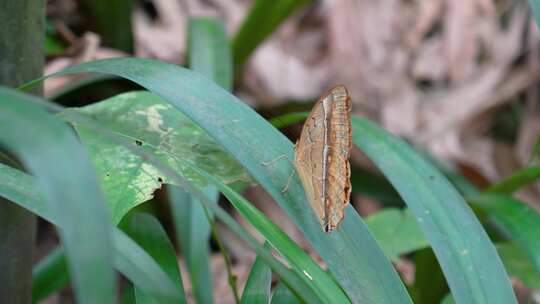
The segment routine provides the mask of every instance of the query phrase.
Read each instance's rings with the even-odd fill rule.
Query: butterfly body
[[[349,155],[352,144],[350,114],[350,98],[344,86],[338,86],[332,89],[317,102],[305,123],[300,137],[295,146],[295,166],[305,189],[308,200],[318,217],[324,230],[329,232],[337,228],[344,216],[344,209],[349,201],[351,188],[350,175]]]

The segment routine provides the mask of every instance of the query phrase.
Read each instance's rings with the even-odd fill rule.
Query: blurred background
[[[353,98],[353,114],[368,117],[468,178],[472,183],[481,188],[538,160],[540,125],[540,47],[538,31],[527,2],[523,0],[307,0],[297,2],[291,15],[255,49],[242,66],[236,62],[234,93],[268,119],[288,113],[309,110],[320,95],[336,84],[345,84]],[[181,65],[186,62],[187,25],[190,17],[211,16],[223,20],[229,37],[234,38],[254,2],[246,0],[49,0],[47,4],[46,75],[71,65],[97,59],[124,56],[149,57]],[[106,77],[80,78],[52,78],[45,83],[45,95],[67,106],[82,106],[137,87],[123,80]],[[353,203],[364,217],[385,206],[400,205],[394,193],[360,152],[353,151]],[[281,211],[260,188],[252,188],[245,195],[308,250],[308,245]],[[247,247],[223,230],[241,285],[255,256]],[[213,262],[215,298],[232,301],[225,269],[217,253]],[[517,196],[540,211],[540,184],[520,190]],[[142,206],[154,210],[167,222],[167,213],[159,202],[167,199],[158,193],[156,199]],[[296,140],[301,127],[300,122],[283,130],[292,141]],[[397,265],[406,281],[412,266],[403,261]],[[47,241],[52,235],[41,230],[43,252],[47,252]],[[232,45],[235,59],[243,58]],[[251,27],[266,26],[254,20]]]

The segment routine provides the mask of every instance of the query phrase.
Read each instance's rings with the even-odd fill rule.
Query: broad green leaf
[[[516,191],[520,188],[534,182],[538,181],[540,178],[540,166],[534,166],[536,167],[531,167],[520,170],[507,177],[495,184],[489,187],[485,192],[499,194],[510,194]]]
[[[190,69],[200,73],[216,83],[228,91],[231,91],[233,82],[233,70],[232,57],[229,42],[226,35],[223,22],[214,18],[193,18],[189,20],[188,33],[188,62]]]
[[[400,255],[405,254],[424,248],[429,247],[429,242],[426,240],[422,231],[416,222],[416,220],[408,209],[402,210],[395,208],[387,208],[366,218],[366,223],[370,230],[381,246],[386,255],[393,261],[397,261]]]
[[[296,297],[283,282],[279,282],[276,287],[272,295],[271,302],[271,304],[302,304],[303,302]]]
[[[223,89],[199,75],[183,68],[153,60],[134,58],[117,58],[92,62],[68,68],[54,75],[88,72],[94,72],[118,75],[131,80],[159,95],[184,113],[200,126],[248,170],[252,177],[269,192],[300,229],[326,263],[330,271],[353,302],[370,303],[410,303],[410,298],[396,272],[367,229],[361,218],[351,206],[347,207],[345,219],[338,230],[328,235],[323,232],[318,220],[308,204],[298,176],[294,174],[289,178],[294,170],[291,161],[293,157],[293,145],[287,138],[246,105]],[[289,184],[286,193],[281,191]]]
[[[51,213],[57,218],[61,240],[66,248],[70,274],[73,281],[77,298],[80,303],[112,303],[115,298],[115,280],[113,268],[113,248],[110,230],[111,226],[104,199],[89,157],[83,146],[79,143],[68,125],[32,103],[33,98],[9,89],[0,88],[0,97],[2,129],[0,133],[0,146],[13,153],[36,178],[37,184],[43,194],[43,200],[47,203]],[[32,129],[32,136],[28,136],[28,129]]]
[[[430,243],[442,268],[454,297],[458,303],[516,303],[515,296],[503,265],[486,233],[462,197],[443,175],[405,143],[367,120],[353,117],[353,141],[375,164],[395,187],[409,207]]]
[[[206,170],[214,173],[227,183],[236,183],[249,181],[249,177],[233,158],[225,152],[200,128],[194,124],[177,110],[154,94],[140,91],[122,94],[92,105],[81,108],[77,111],[91,116],[98,123],[112,131],[132,140],[133,145],[139,145],[155,154],[191,182],[201,186],[205,186],[205,181],[182,164],[186,159],[196,163]],[[106,139],[102,135],[80,125],[74,124],[81,140],[89,151],[99,176],[110,208],[114,223],[118,223],[127,212],[135,206],[152,198],[155,190],[160,188],[163,183],[171,183],[164,175],[127,149]]]
[[[141,248],[121,231],[114,227],[113,233],[114,249],[114,265],[116,269],[137,285],[144,287],[146,292],[162,296],[164,299],[173,298],[177,293],[172,282],[153,259]],[[57,215],[53,214],[50,208],[50,203],[44,200],[38,189],[34,178],[18,170],[0,164],[0,196],[5,198],[25,208],[48,221],[58,226]],[[62,281],[62,277],[67,277],[67,273],[62,273],[66,269],[64,250],[59,248],[49,255],[34,271],[34,287],[33,294],[43,297],[54,291],[52,287],[62,288],[53,281],[51,286],[42,280],[51,279]],[[34,298],[33,301],[38,301],[42,298]],[[54,273],[54,278],[48,275]]]
[[[268,36],[272,34],[281,23],[289,16],[297,10],[312,1],[310,0],[277,0],[273,1],[259,0],[255,0],[248,14],[234,38],[233,43],[233,53],[235,68],[236,71],[242,66],[252,53]]]
[[[129,222],[126,228],[128,235],[142,247],[165,271],[170,279],[174,282],[178,294],[178,298],[168,303],[186,303],[181,275],[178,266],[178,262],[172,245],[165,231],[157,219],[150,214],[140,213],[136,213],[129,218]],[[135,295],[137,304],[166,303],[147,293],[142,289],[135,285]]]
[[[504,243],[496,244],[497,249],[510,276],[518,278],[528,287],[540,291],[540,274],[535,270],[535,266],[531,262],[531,260],[525,251],[522,250],[518,245],[513,242],[508,242]]]
[[[510,196],[489,194],[483,194],[469,199],[474,204],[484,210],[488,217],[496,226],[504,234],[519,245],[529,256],[538,274],[540,275],[540,240],[539,236],[540,228],[540,215],[537,211],[516,199]]]
[[[256,258],[253,264],[244,289],[240,303],[241,304],[268,304],[270,299],[271,278],[272,276],[271,270],[265,263],[261,258]]]

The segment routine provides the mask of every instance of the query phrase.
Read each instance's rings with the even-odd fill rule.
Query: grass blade
[[[291,177],[287,193],[281,193],[295,168],[286,159],[293,160],[293,145],[289,140],[245,104],[202,76],[180,67],[153,60],[130,58],[118,58],[91,62],[71,67],[55,75],[86,72],[93,72],[118,75],[131,80],[145,87],[171,103],[198,124],[237,159],[265,189],[269,192],[301,230],[326,263],[333,275],[353,302],[370,303],[410,303],[410,299],[399,277],[369,232],[361,219],[352,207],[347,207],[345,219],[339,230],[328,235],[323,232],[315,215],[306,201],[304,191],[296,174]],[[272,166],[263,165],[281,157],[282,161]]]
[[[537,237],[540,230],[540,214],[535,210],[528,206],[524,203],[510,196],[502,195],[484,194],[470,199],[473,203],[481,208],[485,211],[489,218],[501,232],[518,244],[529,256],[538,274],[540,275],[540,239]]]
[[[168,190],[177,238],[182,250],[190,276],[191,284],[195,298],[199,304],[206,304],[213,303],[213,289],[212,276],[209,264],[209,239],[211,230],[205,209],[202,204],[179,187],[168,187]],[[216,18],[194,18],[189,21],[188,30],[188,65],[194,70],[204,75],[229,91],[232,89],[233,78],[231,50],[225,32],[223,23]],[[217,203],[219,193],[212,187],[205,187],[203,193]]]
[[[494,247],[484,230],[462,197],[440,172],[424,160],[405,143],[366,120],[354,117],[352,121],[353,127],[353,141],[376,165],[390,181],[406,202],[429,241],[440,263],[453,295],[458,303],[517,303],[506,272]]]
[[[231,91],[233,82],[233,70],[232,57],[229,43],[224,28],[223,22],[214,18],[194,18],[190,20],[188,28],[188,64],[191,69],[200,73],[213,81],[228,91]]]
[[[257,257],[253,264],[244,289],[240,303],[241,304],[265,304],[269,303],[270,297],[271,279],[272,275],[271,270],[265,263],[263,259]]]
[[[177,298],[168,303],[186,303],[180,271],[174,249],[165,231],[157,219],[150,214],[136,213],[129,219],[129,223],[126,228],[128,235],[140,245],[165,271],[170,279],[174,282],[178,294]],[[137,303],[167,303],[147,293],[135,284],[135,295]]]
[[[185,259],[190,276],[191,285],[195,297],[198,303],[213,303],[213,290],[212,277],[209,264],[209,246],[210,226],[203,205],[180,187],[174,186],[168,186],[168,192],[171,204],[172,214],[174,220],[175,232],[178,242],[181,246],[181,252]],[[218,192],[211,187],[205,187],[203,193],[209,197],[213,202],[217,202]]]
[[[520,188],[529,184],[537,181],[540,177],[540,166],[534,166],[515,172],[510,176],[505,178],[497,183],[489,187],[485,192],[489,193],[500,194],[511,194],[516,191]]]
[[[115,298],[115,279],[113,269],[112,238],[110,234],[110,222],[105,205],[105,200],[100,188],[88,154],[78,141],[70,128],[65,123],[32,104],[31,98],[12,90],[0,89],[0,101],[2,108],[0,119],[3,123],[0,138],[1,144],[19,157],[23,164],[34,174],[43,194],[43,199],[48,203],[52,213],[56,216],[60,228],[59,232],[67,253],[70,273],[79,303],[112,303]],[[32,125],[33,136],[27,136],[26,130]]]
[[[255,0],[248,14],[233,40],[233,53],[235,68],[236,71],[242,66],[256,48],[289,16],[301,7],[312,1],[310,0],[279,0],[273,1],[259,0]]]

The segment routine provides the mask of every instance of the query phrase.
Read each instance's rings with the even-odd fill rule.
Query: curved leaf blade
[[[453,295],[458,303],[516,303],[516,299],[504,267],[493,245],[480,224],[462,197],[441,173],[424,160],[405,143],[366,120],[355,117],[352,119],[353,129],[353,141],[376,165],[391,182],[407,204],[429,241],[440,263]]]
[[[485,192],[489,193],[500,194],[510,194],[516,191],[520,188],[528,184],[533,183],[540,179],[540,166],[534,166],[520,170],[507,177],[495,184],[489,187]]]
[[[126,228],[128,235],[140,245],[165,271],[170,279],[175,285],[178,294],[176,299],[165,302],[148,294],[142,289],[135,285],[135,296],[138,304],[147,303],[186,303],[182,280],[174,249],[165,231],[157,219],[153,215],[141,213],[136,213],[129,219],[129,223]]]
[[[535,210],[524,203],[510,196],[504,195],[484,194],[476,197],[470,198],[471,202],[480,207],[494,223],[499,230],[519,245],[529,256],[539,276],[540,274],[540,239],[537,234],[540,230],[540,214]]]
[[[265,263],[262,259],[257,257],[254,262],[250,271],[240,302],[240,304],[265,304],[269,303],[270,298],[271,278],[271,270]]]

